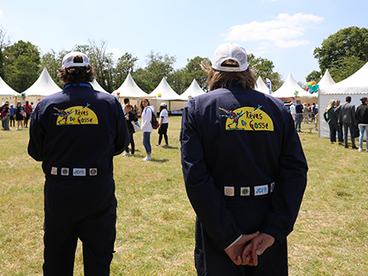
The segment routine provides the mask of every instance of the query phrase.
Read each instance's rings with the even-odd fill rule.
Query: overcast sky
[[[19,40],[28,41],[39,47],[42,55],[54,49],[57,53],[62,50],[70,51],[75,45],[88,45],[91,39],[99,46],[101,41],[106,41],[108,50],[114,53],[117,58],[127,52],[138,58],[138,66],[144,68],[146,57],[151,51],[176,57],[175,70],[184,67],[188,60],[198,56],[212,59],[214,51],[218,45],[227,42],[239,43],[250,53],[274,62],[274,70],[280,73],[285,81],[290,72],[296,81],[305,83],[305,77],[314,70],[319,70],[317,61],[313,56],[313,49],[320,47],[323,40],[341,29],[353,26],[368,27],[367,11],[368,1],[314,0],[307,1],[293,0],[225,1],[211,0],[198,1],[189,0],[185,1],[161,0],[157,1],[73,0],[66,0],[58,2],[42,0],[11,0],[0,3],[0,25],[14,44]]]

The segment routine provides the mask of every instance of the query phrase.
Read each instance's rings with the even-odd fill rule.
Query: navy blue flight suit
[[[183,112],[181,136],[181,154],[184,179],[189,199],[197,215],[196,228],[195,265],[199,275],[287,275],[287,248],[286,237],[292,231],[300,206],[306,185],[307,175],[307,163],[291,115],[280,100],[254,90],[245,89],[233,84],[232,88],[215,90],[194,98],[187,103]],[[275,243],[258,258],[258,266],[235,266],[224,250],[242,234],[250,234],[257,231],[267,233],[275,238]]]
[[[44,275],[73,275],[75,252],[78,237],[82,242],[85,275],[109,275],[110,265],[113,255],[114,249],[117,202],[115,196],[115,184],[113,178],[113,156],[119,154],[125,150],[129,141],[129,135],[126,123],[120,103],[111,95],[93,90],[90,84],[86,82],[78,81],[64,85],[64,90],[46,97],[39,102],[33,113],[30,126],[30,138],[28,148],[28,154],[37,161],[42,161],[42,167],[46,178],[44,190],[45,227],[44,242]]]

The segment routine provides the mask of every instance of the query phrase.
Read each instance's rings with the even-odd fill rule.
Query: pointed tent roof
[[[188,100],[190,96],[191,97],[195,97],[202,94],[206,94],[205,93],[200,87],[195,79],[194,78],[191,84],[187,89],[187,90],[180,95],[180,98],[183,100]]]
[[[329,69],[327,69],[324,75],[320,81],[319,80],[319,84],[318,82],[320,88],[321,88],[335,84],[335,82],[332,78],[328,70]]]
[[[19,96],[20,94],[18,93],[5,83],[3,79],[0,76],[0,96]]]
[[[128,73],[128,75],[122,85],[116,90],[112,93],[118,93],[119,91],[119,95],[120,97],[139,98],[148,97],[149,95],[142,90],[135,82],[130,73]]]
[[[92,86],[94,90],[110,94],[111,93],[109,93],[100,86],[100,84],[95,80],[97,79],[93,79],[93,81],[89,83],[92,85]]]
[[[260,76],[258,78],[254,89],[261,92],[265,94],[269,94],[269,89],[268,87],[264,82]]]
[[[53,94],[62,90],[51,78],[46,68],[47,67],[45,67],[40,76],[34,84],[29,88],[25,91],[26,96],[47,96]]]
[[[317,94],[311,94],[306,91],[300,87],[292,76],[292,74],[290,73],[283,85],[276,91],[271,95],[277,98],[293,98],[295,97],[294,92],[297,91],[299,92],[297,96],[300,97],[309,97],[309,98],[313,97],[317,97]]]
[[[368,85],[366,79],[367,79],[368,71],[368,63],[365,64],[365,65],[352,75],[342,81],[332,85],[325,87],[321,88],[319,93],[322,94],[368,94]]]
[[[157,98],[155,99],[164,101],[164,100],[168,101],[171,100],[182,100],[178,94],[173,90],[167,82],[165,77],[163,77],[163,78],[158,86],[152,91],[151,95],[157,96],[155,97]]]

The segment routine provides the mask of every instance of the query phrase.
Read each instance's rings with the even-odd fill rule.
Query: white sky
[[[145,66],[146,57],[151,51],[176,57],[175,69],[185,67],[187,60],[198,56],[212,58],[216,47],[225,42],[234,42],[242,45],[248,52],[275,62],[274,70],[280,73],[285,81],[290,72],[297,81],[305,83],[305,77],[314,70],[319,70],[317,61],[313,56],[313,50],[321,45],[322,41],[342,28],[354,26],[367,28],[368,22],[366,14],[368,1],[316,0],[304,1],[300,0],[218,1],[220,0],[186,1],[159,0],[155,1],[75,0],[64,0],[57,3],[49,0],[14,0],[4,1],[0,6],[0,24],[13,44],[19,40],[28,41],[39,47],[42,55],[53,49],[57,52],[63,50],[70,50],[76,45],[89,45],[89,39],[100,45],[100,41],[106,41],[108,50],[112,51],[118,58],[127,51],[139,59],[137,64],[140,68]]]

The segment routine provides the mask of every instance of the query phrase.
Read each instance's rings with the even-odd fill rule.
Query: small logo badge
[[[57,175],[57,167],[52,167],[51,172],[52,175]]]
[[[250,194],[250,188],[248,187],[241,187],[241,196],[249,196]]]
[[[68,176],[69,174],[69,168],[61,168],[61,175],[64,176]]]
[[[263,195],[268,194],[268,185],[264,185],[260,186],[255,186],[254,188],[254,192],[255,196]]]
[[[90,168],[89,171],[89,175],[92,176],[96,176],[97,174],[97,168]]]
[[[73,176],[86,176],[86,169],[84,168],[73,168]]]
[[[275,183],[276,182],[272,182],[270,185],[270,192],[272,193],[274,191]]]
[[[235,195],[234,191],[234,187],[225,186],[224,188],[224,192],[225,196],[233,196]]]

